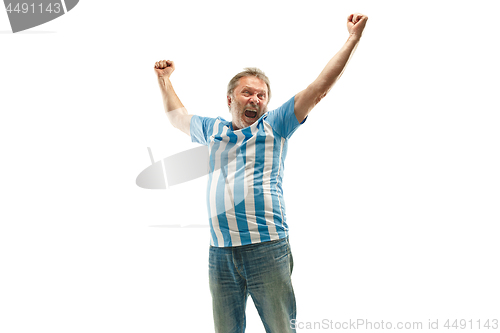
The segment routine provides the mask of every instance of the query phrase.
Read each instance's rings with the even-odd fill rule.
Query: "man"
[[[248,295],[252,297],[267,333],[296,332],[291,323],[296,317],[296,305],[291,280],[293,260],[288,240],[288,233],[282,189],[283,168],[289,138],[300,125],[304,123],[311,110],[325,96],[340,77],[359,42],[368,18],[364,15],[358,13],[349,15],[347,22],[349,38],[339,52],[331,59],[315,81],[276,110],[267,111],[267,105],[271,96],[269,80],[261,70],[249,68],[238,74],[228,83],[227,102],[233,121],[189,115],[174,91],[169,78],[175,68],[172,61],[160,61],[155,64],[155,69],[162,94],[165,110],[172,125],[192,137],[192,141],[208,145],[210,170],[207,193],[211,238],[209,258],[209,280],[213,303],[214,324],[216,332],[228,333],[245,332],[245,308]]]

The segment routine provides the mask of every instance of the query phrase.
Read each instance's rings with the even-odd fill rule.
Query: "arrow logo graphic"
[[[13,33],[29,29],[36,26],[43,24],[63,15],[75,7],[80,0],[8,0],[4,0],[4,3],[8,16]]]
[[[142,188],[149,189],[166,189],[172,186],[187,182],[209,174],[209,150],[207,146],[201,146],[164,158],[163,160],[155,161],[150,148],[148,149],[151,161],[151,165],[142,171],[136,178],[136,185]],[[230,169],[236,170],[236,165],[238,158],[243,163],[239,154],[241,148],[237,145],[234,149],[230,150],[224,158],[222,164],[214,164],[214,174],[221,174],[226,185],[226,189],[231,205],[227,206],[231,211],[244,200],[250,194],[257,196],[262,192],[261,188],[250,188],[247,186],[243,186],[243,193],[235,198],[230,183],[229,178],[234,178],[234,175],[228,174],[229,166],[234,166]],[[258,179],[263,174],[259,171],[254,171],[252,175]]]
[[[208,174],[209,172],[209,164],[208,166],[209,155],[207,146],[201,146],[177,154],[155,162],[150,147],[148,149],[151,161],[151,165],[142,171],[138,176],[135,183],[140,187],[147,189],[166,189],[167,187],[190,181]]]

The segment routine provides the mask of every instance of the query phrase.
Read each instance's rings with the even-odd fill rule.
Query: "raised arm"
[[[157,76],[159,85],[162,95],[165,111],[171,124],[176,128],[190,136],[190,122],[193,115],[188,115],[187,111],[176,94],[170,81],[170,76],[175,69],[174,62],[169,60],[163,60],[155,63],[154,69]]]
[[[312,83],[304,90],[298,93],[295,97],[294,111],[298,121],[302,122],[317,103],[326,95],[341,76],[349,60],[354,53],[359,42],[367,21],[368,17],[359,13],[348,15],[347,24],[347,28],[350,36],[344,45],[327,64],[316,80]]]

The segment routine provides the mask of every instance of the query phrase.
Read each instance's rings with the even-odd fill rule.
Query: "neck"
[[[232,122],[232,127],[234,132],[235,131],[240,129],[242,128],[238,128],[235,124],[236,123]]]

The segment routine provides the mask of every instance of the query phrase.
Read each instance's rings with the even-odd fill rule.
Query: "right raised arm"
[[[157,75],[160,88],[162,95],[165,111],[171,124],[176,128],[190,136],[190,122],[193,115],[188,115],[187,111],[176,94],[170,81],[170,76],[175,69],[174,62],[169,60],[163,60],[155,63],[154,70]]]

